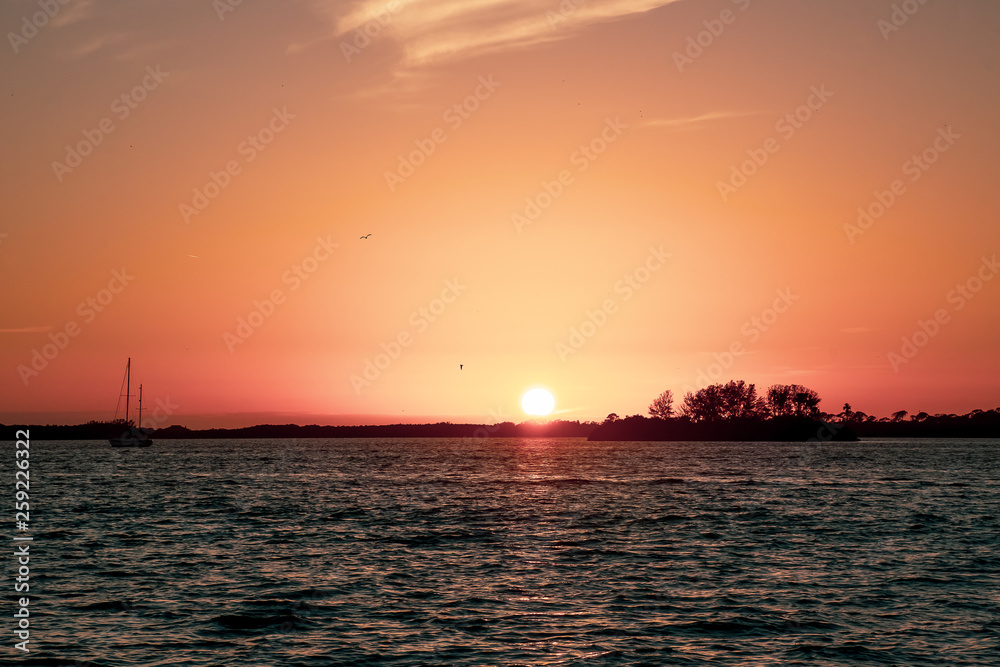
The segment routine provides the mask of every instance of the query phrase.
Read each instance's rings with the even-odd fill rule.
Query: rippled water
[[[16,664],[176,665],[1000,665],[1000,441],[870,441],[859,443],[591,443],[580,440],[411,440],[158,441],[150,450],[113,450],[104,442],[32,442],[32,652]],[[3,460],[12,461],[11,442],[5,443]],[[8,582],[15,566],[7,556]]]

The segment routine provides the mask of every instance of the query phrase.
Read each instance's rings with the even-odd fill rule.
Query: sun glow
[[[522,396],[521,405],[524,412],[530,415],[537,416],[545,416],[551,413],[555,404],[555,400],[552,394],[544,388],[535,388],[528,391]]]

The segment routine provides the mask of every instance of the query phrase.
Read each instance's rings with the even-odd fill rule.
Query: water
[[[388,440],[160,441],[148,450],[116,450],[97,442],[32,442],[31,653],[16,664],[173,665],[1000,665],[1000,440],[870,441],[859,443],[590,443],[580,440]],[[12,443],[5,442],[2,460],[13,461]],[[12,646],[12,618],[2,632]],[[5,557],[9,583],[16,566]]]

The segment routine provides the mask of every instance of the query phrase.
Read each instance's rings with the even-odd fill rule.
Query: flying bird
[[[366,235],[360,237],[360,239],[366,239],[372,235],[370,233]]]

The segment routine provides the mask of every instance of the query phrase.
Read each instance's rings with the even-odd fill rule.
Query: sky
[[[712,382],[799,383],[817,390],[825,410],[963,412],[1000,406],[998,175],[1000,84],[1000,5],[991,1],[785,0],[416,0],[345,2],[321,0],[9,0],[1,5],[2,213],[0,220],[0,422],[67,423],[114,417],[126,361],[143,389],[144,424],[234,427],[261,422],[376,423],[417,420],[522,421],[519,397],[531,387],[545,387],[556,397],[554,418],[588,420],[643,412],[663,389],[682,395]]]

